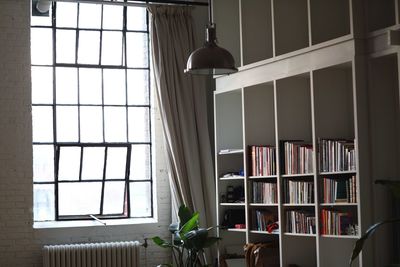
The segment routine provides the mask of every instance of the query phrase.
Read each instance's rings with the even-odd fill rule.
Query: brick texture
[[[158,198],[157,203],[159,207],[158,216],[158,223],[137,225],[65,228],[51,229],[33,229],[33,219],[32,147],[31,110],[30,37],[30,0],[0,0],[0,7],[0,267],[42,267],[41,249],[44,244],[53,244],[106,241],[129,240],[136,240],[143,241],[144,237],[159,235],[165,238],[170,237],[167,228],[170,222],[170,195],[166,167],[163,153],[156,153],[156,169],[155,174]],[[169,252],[151,244],[147,250],[147,266],[154,266],[164,262],[168,262],[171,256]],[[154,123],[157,135],[155,145],[157,151],[163,151],[160,130],[160,118],[155,118]],[[145,266],[145,252],[142,248],[142,262],[141,266]]]

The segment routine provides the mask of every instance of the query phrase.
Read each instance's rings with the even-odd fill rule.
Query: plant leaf
[[[387,220],[380,222],[377,223],[368,228],[367,230],[362,237],[357,240],[353,249],[351,257],[349,264],[349,266],[351,266],[353,261],[355,260],[361,251],[363,247],[366,240],[376,231],[378,227],[385,224],[392,223],[400,222],[400,218],[396,218],[396,219]]]
[[[182,239],[186,239],[184,237],[185,234],[194,229],[198,227],[198,223],[199,213],[195,212],[192,217],[183,225],[179,232]]]
[[[189,208],[184,205],[181,205],[178,212],[178,216],[180,221],[180,224],[183,225],[187,223],[193,216],[193,214],[190,210]]]
[[[157,236],[155,237],[153,237],[151,238],[154,243],[159,246],[164,248],[168,248],[172,247],[172,244],[169,243]]]

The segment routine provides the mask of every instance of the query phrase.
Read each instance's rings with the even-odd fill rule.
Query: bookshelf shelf
[[[314,234],[310,234],[296,233],[285,232],[284,235],[288,236],[292,236],[305,237],[315,237],[318,235]]]
[[[297,178],[308,177],[313,177],[314,175],[314,173],[308,173],[306,174],[282,174],[281,177],[286,178],[295,178],[299,177]]]
[[[263,203],[250,203],[249,205],[252,207],[276,207],[280,204],[276,203],[269,203],[271,204]]]
[[[230,177],[220,177],[219,180],[224,181],[240,180],[244,180],[245,178],[242,176],[234,176]]]
[[[358,172],[354,170],[355,171],[344,171],[328,172],[320,172],[319,175],[336,175],[351,174],[355,174]]]
[[[323,207],[328,207],[339,206],[337,207],[344,206],[352,206],[356,207],[359,205],[356,203],[320,203],[319,205]]]
[[[218,154],[221,155],[240,155],[244,153],[243,149],[222,149],[224,150],[220,150]]]
[[[266,231],[250,230],[250,233],[258,234],[269,235],[279,235],[279,231],[277,232],[271,232],[271,233]]]
[[[268,176],[249,176],[248,178],[252,180],[256,180],[269,179],[276,179],[277,177],[277,175],[270,175]]]
[[[229,229],[224,229],[225,231],[232,232],[246,233],[247,231],[247,229],[241,229],[231,228],[227,228]]]
[[[240,207],[245,206],[245,203],[220,203],[220,206],[236,206]]]
[[[284,203],[283,206],[286,207],[315,207],[315,203],[304,203],[300,204],[299,202],[299,204],[295,203]]]
[[[361,237],[357,235],[320,235],[321,237],[326,238],[330,238],[345,239],[357,239]]]

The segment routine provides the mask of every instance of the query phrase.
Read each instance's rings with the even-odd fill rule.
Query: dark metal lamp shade
[[[187,67],[184,72],[187,73],[202,75],[217,75],[228,74],[233,73],[238,71],[235,65],[234,59],[232,55],[226,49],[219,47],[216,43],[215,24],[211,24],[207,26],[206,37],[206,42],[204,46],[192,52],[188,59],[187,63]]]

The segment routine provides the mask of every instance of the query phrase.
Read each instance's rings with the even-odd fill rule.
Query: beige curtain
[[[200,212],[200,222],[203,227],[210,226],[214,223],[215,193],[212,154],[207,116],[208,116],[206,82],[204,78],[195,77],[184,73],[188,56],[195,48],[191,11],[192,7],[150,5],[149,10],[151,14],[151,37],[156,93],[159,102],[169,162],[173,203],[178,207],[183,203],[193,210]]]

